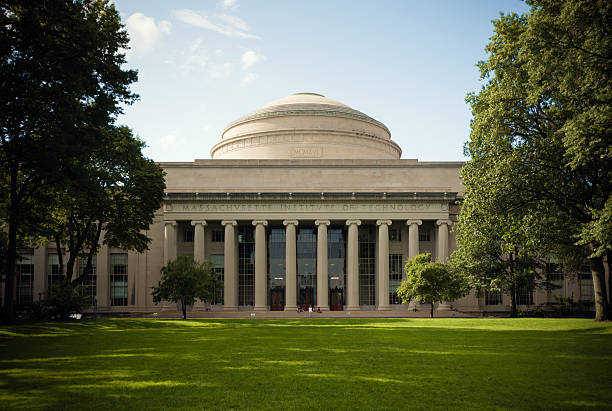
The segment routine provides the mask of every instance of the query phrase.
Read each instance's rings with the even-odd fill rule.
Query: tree
[[[63,246],[70,252],[66,267],[65,281],[70,283],[77,257],[84,258],[86,262],[85,271],[73,282],[80,283],[91,272],[93,256],[98,252],[102,232],[104,232],[104,242],[110,246],[140,252],[147,250],[150,240],[144,233],[152,223],[154,212],[160,208],[165,186],[163,169],[142,155],[143,142],[133,136],[131,130],[126,127],[109,126],[99,134],[99,141],[95,146],[90,158],[79,164],[78,170],[66,184],[62,192],[57,193],[57,206],[53,211],[47,234],[56,244],[58,251]],[[61,259],[59,272],[64,273]]]
[[[0,194],[7,201],[1,203],[0,218],[8,224],[8,235],[5,268],[5,282],[4,317],[10,321],[13,317],[13,293],[18,241],[27,236],[36,237],[54,207],[54,193],[59,192],[80,159],[87,158],[101,128],[107,127],[121,111],[121,104],[130,104],[137,98],[128,88],[137,76],[135,71],[121,69],[126,60],[122,50],[127,48],[128,38],[113,4],[100,0],[49,0],[41,2],[22,0],[9,0],[0,3],[0,159],[3,165],[0,169]]]
[[[162,275],[157,287],[153,287],[153,300],[156,305],[163,300],[180,303],[183,316],[185,320],[187,307],[193,305],[196,299],[206,302],[212,301],[215,297],[215,289],[221,285],[210,261],[206,261],[201,263],[195,262],[192,256],[183,255],[172,261],[169,261],[167,266],[163,267],[161,271]]]
[[[439,262],[431,262],[431,253],[423,253],[407,261],[405,266],[406,278],[400,285],[397,290],[397,294],[401,298],[403,303],[407,304],[414,300],[424,301],[431,305],[430,315],[433,319],[434,306],[435,302],[453,301],[465,295],[469,292],[469,287],[466,281],[461,277],[455,273],[449,270],[448,266]]]
[[[468,280],[471,286],[478,291],[498,291],[509,295],[511,299],[511,313],[514,317],[517,313],[517,299],[519,291],[532,291],[537,287],[551,286],[547,281],[543,281],[541,274],[548,256],[545,236],[557,236],[556,232],[541,232],[536,236],[525,236],[526,230],[533,230],[533,226],[543,227],[533,222],[542,216],[536,213],[521,218],[503,213],[508,205],[502,200],[510,195],[509,186],[501,176],[494,179],[480,179],[482,185],[468,185],[464,193],[464,199],[458,221],[453,229],[456,235],[457,249],[452,253],[449,263],[453,270]],[[475,178],[474,173],[479,173],[480,169],[467,164],[462,171],[463,179],[469,181]],[[486,201],[493,197],[497,198],[496,202]]]
[[[494,23],[495,32],[486,48],[489,59],[478,63],[485,85],[479,93],[467,96],[473,115],[469,142],[466,146],[466,153],[470,158],[462,172],[462,178],[466,188],[464,207],[474,201],[474,212],[531,223],[521,225],[523,237],[532,243],[541,242],[544,250],[563,261],[588,259],[593,279],[597,320],[607,320],[608,313],[603,256],[612,251],[612,199],[612,40],[609,34],[612,28],[612,4],[604,1],[568,0],[530,0],[531,11],[525,15],[502,15]]]

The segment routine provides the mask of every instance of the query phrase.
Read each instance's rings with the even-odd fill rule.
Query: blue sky
[[[402,158],[416,158],[422,161],[444,161],[463,160],[462,148],[469,135],[470,111],[464,100],[467,93],[482,88],[475,62],[486,58],[484,48],[492,34],[492,21],[501,12],[527,12],[527,6],[518,0],[380,1],[335,0],[287,1],[268,0],[156,1],[116,0],[115,4],[131,37],[128,65],[139,70],[139,81],[132,89],[140,95],[140,100],[126,109],[118,122],[129,126],[148,144],[144,154],[157,161],[187,161],[210,158],[210,149],[220,138],[222,130],[228,123],[269,102],[297,92],[319,93],[362,111],[387,125],[394,140],[403,148]]]

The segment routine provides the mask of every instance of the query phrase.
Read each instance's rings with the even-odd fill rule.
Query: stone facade
[[[298,94],[272,103],[232,123],[224,130],[222,139],[211,151],[212,159],[189,162],[160,163],[166,172],[166,197],[147,234],[152,240],[149,251],[140,254],[102,247],[96,261],[96,274],[89,289],[97,312],[153,312],[178,310],[174,304],[153,305],[151,290],[159,281],[161,268],[170,260],[184,254],[193,255],[196,260],[211,260],[225,283],[215,303],[195,305],[192,310],[296,310],[298,306],[310,305],[325,310],[363,310],[420,309],[419,303],[408,306],[398,305],[394,290],[403,275],[403,262],[421,252],[430,252],[435,259],[445,261],[456,247],[452,226],[456,220],[463,188],[458,175],[462,162],[423,162],[400,158],[401,151],[383,124],[341,103],[313,94]],[[23,250],[23,254],[31,255],[31,267],[19,268],[28,275],[20,275],[22,301],[39,299],[52,283],[54,244],[33,250]],[[556,295],[587,299],[592,286],[586,276],[570,278],[559,275],[557,279],[561,288],[553,292],[541,291],[523,300],[530,305],[552,302]],[[440,307],[468,312],[508,311],[510,302],[508,296],[477,296],[473,294]]]

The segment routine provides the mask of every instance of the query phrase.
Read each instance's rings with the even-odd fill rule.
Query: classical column
[[[238,308],[238,272],[236,262],[237,261],[236,254],[235,227],[238,223],[233,220],[225,220],[220,223],[225,227],[224,244],[224,310],[229,311],[236,311]]]
[[[448,249],[448,227],[453,223],[449,220],[437,220],[436,224],[438,225],[437,242],[437,260],[443,263],[446,263],[449,254]],[[438,307],[436,311],[447,311],[451,309],[449,302],[441,302]]]
[[[376,223],[378,227],[378,306],[378,311],[386,311],[391,309],[389,302],[389,236],[388,227],[392,224],[392,220],[378,220]]]
[[[266,236],[266,232],[267,220],[256,220],[251,223],[256,227],[255,238],[255,303],[254,310],[261,311],[265,311],[268,309],[267,302],[267,259]]]
[[[409,239],[408,258],[413,258],[419,254],[419,235],[418,226],[422,225],[422,220],[408,220],[405,224],[409,226]]]
[[[194,260],[197,262],[203,262],[205,258],[205,230],[204,228],[207,224],[207,222],[203,220],[199,221],[191,221],[191,225],[194,226]]]
[[[328,298],[329,294],[328,287],[329,282],[328,275],[328,247],[327,228],[330,224],[330,220],[316,220],[314,224],[318,226],[317,237],[317,306],[323,311],[329,311],[329,305]]]
[[[286,295],[285,308],[286,311],[297,310],[297,301],[296,297],[297,289],[297,267],[296,244],[296,228],[298,224],[298,220],[287,220],[282,222],[286,227],[286,284],[285,291]]]
[[[168,261],[175,260],[177,257],[177,244],[176,231],[177,221],[164,221],[164,266],[167,265]]]
[[[347,299],[345,309],[348,310],[359,310],[359,261],[358,238],[358,227],[362,222],[359,220],[347,220],[346,223],[348,227],[347,254],[347,282],[346,286],[347,290]]]
[[[437,220],[436,224],[438,225],[437,244],[437,251],[436,249],[437,259],[441,262],[446,263],[449,254],[448,249],[448,228],[453,222],[449,220]]]

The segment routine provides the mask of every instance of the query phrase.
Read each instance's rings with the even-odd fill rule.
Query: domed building
[[[395,291],[402,279],[405,260],[423,252],[430,252],[435,260],[445,261],[456,246],[451,227],[456,220],[463,188],[458,176],[463,162],[420,162],[415,159],[401,159],[401,148],[392,140],[390,131],[383,123],[342,103],[314,93],[297,93],[270,103],[232,122],[223,130],[220,141],[211,148],[211,159],[160,163],[166,173],[166,198],[147,234],[152,240],[149,251],[139,254],[102,246],[88,290],[98,313],[177,311],[177,307],[169,303],[158,305],[153,304],[151,290],[159,281],[161,268],[181,254],[193,255],[197,261],[210,260],[224,285],[211,305],[196,304],[192,311],[295,311],[299,307],[335,311],[378,310],[382,313],[392,310],[421,309],[420,304],[401,305]],[[58,256],[53,244],[24,253],[17,289],[17,302],[30,300],[45,293],[52,280]],[[509,310],[509,297],[493,293],[478,297],[474,293],[460,300],[440,305],[437,309],[479,313]],[[545,303],[555,296],[545,292],[519,296],[519,303],[526,305]],[[592,286],[576,288],[562,278],[561,291],[566,294],[576,292],[583,299],[582,290],[592,291]]]

